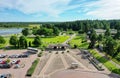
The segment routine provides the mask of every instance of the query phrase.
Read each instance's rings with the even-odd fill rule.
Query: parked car
[[[11,78],[13,76],[10,74],[0,74],[0,78]]]
[[[20,65],[18,64],[16,64],[14,68],[17,69],[15,68],[20,68]]]
[[[22,54],[18,56],[21,58],[27,58],[29,56],[26,54]]]
[[[0,60],[0,64],[6,64],[6,61],[2,60]]]
[[[10,63],[15,64],[19,64],[20,62],[20,60],[14,60]]]
[[[5,54],[0,54],[0,58],[4,58],[8,55]]]
[[[19,54],[17,54],[9,56],[9,58],[18,58],[19,56]]]
[[[9,64],[0,64],[0,68],[10,68],[12,66]]]
[[[26,54],[17,54],[9,56],[9,58],[27,58],[29,56]]]

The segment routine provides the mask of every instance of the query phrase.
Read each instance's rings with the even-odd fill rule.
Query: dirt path
[[[64,42],[61,44],[66,44],[76,36],[76,34],[72,34],[74,35],[71,35],[69,39],[68,39]]]

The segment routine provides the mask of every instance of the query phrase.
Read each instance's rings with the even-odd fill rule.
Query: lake
[[[11,28],[9,29],[0,29],[0,35],[5,35],[16,34],[21,33],[23,28]]]

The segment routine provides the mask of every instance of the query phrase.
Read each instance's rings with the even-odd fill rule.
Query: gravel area
[[[60,71],[53,74],[53,76],[52,74],[50,78],[116,78],[114,77],[110,77],[106,74],[105,74],[94,72],[81,71],[79,70],[80,71],[74,70],[63,70],[65,71]]]
[[[74,60],[70,58],[70,57],[65,54],[63,55],[66,61],[69,66],[70,69],[71,65],[74,61]]]
[[[40,57],[40,61],[34,73],[34,75],[39,75],[42,69],[45,65],[48,60],[49,60],[51,53],[45,53],[42,57],[41,59]]]
[[[64,68],[64,66],[60,57],[59,54],[56,54],[48,68],[45,73],[45,74],[49,74],[57,70]]]
[[[70,50],[70,54],[74,57],[80,62],[83,64],[85,65],[83,66],[85,66],[89,69],[93,70],[97,70],[87,58],[86,59],[82,58],[82,52],[81,54],[80,50],[76,49],[78,50]]]

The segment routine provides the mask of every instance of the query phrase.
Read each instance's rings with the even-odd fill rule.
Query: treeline
[[[93,28],[100,29],[98,28],[103,29],[108,29],[106,28],[116,29],[120,29],[120,20],[80,20],[76,21],[64,22],[0,22],[0,27],[22,27],[29,26],[29,24],[42,24],[44,26],[48,27],[52,25],[53,27],[53,25],[58,28],[62,30],[66,30],[65,31],[69,29],[71,29],[75,31],[81,30],[86,32],[90,29]]]
[[[92,48],[92,49],[96,47],[100,50],[101,50],[100,46],[101,47],[103,48],[102,52],[103,51],[107,54],[105,55],[109,55],[113,58],[116,58],[119,62],[120,60],[120,55],[119,57],[120,50],[120,46],[119,42],[120,36],[120,29],[119,31],[118,29],[116,34],[112,36],[111,32],[110,34],[110,29],[109,28],[107,29],[106,30],[104,34],[99,34],[98,36],[96,32],[93,28],[88,35],[90,40],[90,42],[88,48]]]
[[[1,22],[0,23],[0,27],[6,28],[17,27],[17,28],[22,27],[28,27],[28,24],[27,23],[23,23],[11,22],[3,22],[5,23]]]
[[[97,29],[105,29],[110,28],[111,29],[115,29],[119,30],[120,28],[120,20],[81,20],[81,21],[67,22],[60,23],[54,24],[55,26],[62,30],[68,31],[66,30],[71,29],[75,31],[79,31],[80,30],[84,32],[89,32],[87,31],[94,28]]]
[[[41,37],[40,36],[36,36],[34,39],[34,41],[32,41],[32,42],[27,40],[27,37],[23,36],[20,36],[19,38],[15,35],[13,36],[11,36],[9,42],[10,44],[14,46],[14,48],[24,48],[31,47],[33,45],[36,47],[40,47],[38,46],[42,45]]]

